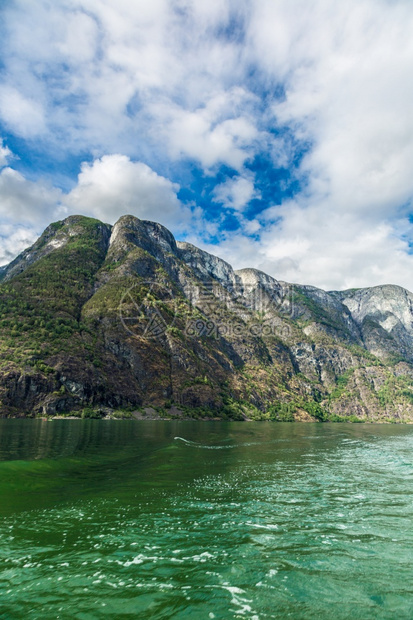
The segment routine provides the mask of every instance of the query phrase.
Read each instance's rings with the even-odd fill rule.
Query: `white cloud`
[[[45,122],[43,109],[40,103],[32,98],[26,97],[15,88],[8,86],[4,86],[0,91],[0,116],[7,127],[12,131],[25,138],[31,138],[45,132]]]
[[[237,211],[242,211],[247,207],[249,202],[254,198],[259,197],[259,193],[255,190],[253,178],[247,178],[244,176],[238,176],[229,179],[223,183],[216,186],[213,192],[214,200],[221,203],[226,207],[231,208]]]
[[[96,60],[96,52],[98,48],[99,29],[96,20],[86,13],[74,7],[74,10],[66,13],[65,18],[65,24],[62,29],[61,36],[57,41],[56,47],[60,56],[70,61],[72,67],[78,68],[80,63],[90,63]]]
[[[12,154],[8,147],[3,145],[3,141],[4,140],[0,139],[0,168],[5,167],[8,162],[9,158],[13,155]]]
[[[7,225],[0,225],[0,265],[8,264],[10,262],[22,251],[33,244],[38,237],[38,233],[35,228]]]
[[[257,129],[253,112],[258,98],[240,85],[245,66],[240,61],[243,47],[215,34],[238,10],[230,0],[208,3],[208,8],[195,1],[138,1],[90,0],[64,1],[52,6],[44,0],[31,5],[21,0],[5,10],[7,28],[1,57],[7,67],[4,88],[10,95],[5,96],[0,113],[17,135],[27,136],[38,129],[46,117],[48,125],[42,127],[48,141],[57,147],[64,140],[66,149],[95,149],[94,153],[121,152],[139,159],[152,150],[158,159],[194,157],[207,169],[221,162],[238,169],[256,149]],[[7,104],[13,98],[19,98],[17,106]]]
[[[271,206],[251,223],[239,216],[245,234],[230,235],[216,251],[237,264],[248,261],[272,272],[274,276],[333,288],[395,281],[413,288],[413,265],[407,242],[413,234],[406,216],[413,202],[413,116],[413,8],[411,0],[349,0],[344,3],[325,0],[259,0],[215,0],[207,3],[196,0],[66,0],[52,5],[44,0],[33,3],[17,0],[4,9],[5,35],[1,44],[4,83],[0,95],[0,115],[7,128],[20,137],[43,140],[47,147],[81,152],[88,148],[96,161],[83,167],[77,185],[63,201],[69,211],[82,209],[111,221],[125,209],[170,225],[184,220],[188,216],[176,196],[177,186],[144,165],[142,161],[159,170],[168,170],[168,162],[196,162],[210,175],[222,164],[237,170],[239,176],[222,183],[215,191],[215,197],[240,213],[253,195],[252,181],[246,174],[246,163],[261,151],[276,165],[290,167],[301,147],[307,150],[296,174],[303,190],[279,208]],[[29,210],[52,214],[55,199],[49,188],[34,187],[5,167],[0,183],[8,205],[2,212],[26,215]],[[216,224],[209,222],[204,231],[216,234]],[[9,154],[0,149],[0,161],[4,167]],[[259,233],[260,242],[250,241],[247,235]],[[102,154],[120,152],[124,157]],[[40,206],[42,191],[46,208]]]
[[[413,288],[413,279],[412,275],[413,257],[407,254],[408,244],[396,236],[394,226],[386,222],[372,222],[370,217],[364,218],[349,211],[329,211],[326,204],[304,208],[297,204],[292,203],[284,208],[289,212],[278,226],[269,225],[261,240],[260,268],[269,270],[281,279],[296,282],[314,284],[326,289],[359,287],[387,283],[396,283]],[[408,222],[403,222],[404,231],[409,231]]]
[[[156,172],[142,162],[132,162],[127,156],[115,154],[105,156],[90,163],[83,162],[76,186],[67,194],[41,180],[34,182],[30,181],[17,171],[7,166],[0,173],[0,216],[6,224],[0,227],[0,263],[9,261],[32,242],[51,221],[64,218],[71,214],[86,214],[112,224],[122,215],[131,214],[142,219],[158,221],[171,228],[176,232],[201,228],[202,214],[199,210],[193,214],[190,209],[182,204],[176,195],[180,187]],[[33,226],[21,227],[22,221]]]
[[[109,223],[113,223],[121,216],[125,214],[131,214],[143,219],[156,220],[168,226],[173,226],[178,229],[190,219],[190,211],[182,206],[177,197],[178,185],[159,175],[144,163],[134,162],[124,155],[115,154],[105,156],[90,163],[83,163],[77,184],[70,193],[62,199],[62,205],[67,209],[67,213],[86,213]]]
[[[254,264],[270,271],[277,277],[333,288],[395,282],[413,288],[413,261],[406,238],[412,238],[412,227],[404,217],[412,205],[413,177],[410,170],[413,159],[413,87],[410,77],[413,70],[413,46],[410,33],[413,27],[413,12],[411,4],[403,1],[393,3],[366,1],[341,4],[322,2],[274,3],[264,0],[256,5],[250,30],[251,47],[269,78],[283,77],[286,98],[273,104],[274,122],[289,127],[297,138],[308,141],[312,146],[303,160],[301,171],[309,180],[295,201],[266,211],[266,231],[261,235],[260,257],[255,257]],[[272,224],[280,216],[283,221]]]
[[[314,285],[327,290],[371,286],[388,283],[398,284],[413,291],[413,257],[409,252],[408,242],[398,234],[402,231],[404,237],[413,235],[413,226],[405,218],[392,222],[372,223],[369,217],[364,219],[351,212],[329,212],[325,204],[308,208],[292,202],[283,207],[271,209],[269,220],[261,219],[260,240],[250,239],[241,232],[231,234],[218,246],[204,246],[208,251],[218,254],[237,268],[254,267],[272,275],[277,279],[297,283]],[[282,222],[271,223],[277,215],[282,218]]]
[[[200,162],[207,172],[214,166],[218,164],[225,164],[237,170],[241,170],[245,161],[251,157],[256,150],[260,135],[249,109],[254,105],[255,99],[252,95],[243,89],[236,87],[224,92],[219,91],[204,95],[204,104],[192,110],[173,104],[169,101],[156,103],[152,106],[153,124],[153,131],[164,136],[169,154],[173,159],[190,158]]]
[[[4,167],[0,173],[0,216],[7,222],[28,222],[40,225],[47,225],[53,218],[57,203],[61,196],[61,190],[52,187],[42,180],[34,182],[28,180],[21,174],[17,171],[9,167]]]

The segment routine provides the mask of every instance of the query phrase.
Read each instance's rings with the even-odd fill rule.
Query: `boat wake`
[[[229,445],[206,445],[191,441],[178,436],[173,438],[176,441],[180,441],[187,445],[191,447],[200,449],[217,450],[231,449],[248,446],[256,445],[263,442],[253,442],[238,444],[240,443]]]

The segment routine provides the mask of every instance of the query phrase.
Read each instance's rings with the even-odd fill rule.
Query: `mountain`
[[[364,289],[326,292],[314,287],[280,282],[256,269],[233,270],[228,263],[190,244],[177,242],[169,231],[159,224],[124,215],[113,227],[88,217],[73,216],[49,226],[35,244],[0,271],[0,416],[20,416],[68,414],[97,416],[115,412],[142,411],[149,407],[159,414],[239,419],[389,421],[413,422],[413,294],[399,287],[388,285]]]

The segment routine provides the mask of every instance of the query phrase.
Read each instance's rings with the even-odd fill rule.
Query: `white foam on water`
[[[180,441],[189,446],[200,449],[217,450],[225,450],[238,448],[243,447],[247,447],[257,445],[263,445],[263,443],[272,443],[270,442],[253,442],[239,443],[231,445],[206,445],[202,444],[192,441],[186,439],[178,436],[174,437],[174,441]]]
[[[261,524],[249,522],[246,522],[245,525],[259,529],[271,530],[275,530],[279,529],[278,525],[274,524]]]
[[[156,562],[159,558],[156,556],[146,556],[142,554],[138,554],[140,555],[136,556],[130,561],[123,562],[123,563],[118,561],[117,563],[126,567],[131,567],[129,566],[141,564],[145,561],[151,561]]]
[[[253,611],[251,606],[252,600],[244,597],[241,595],[246,595],[246,591],[236,586],[232,586],[227,583],[221,585],[215,584],[217,585],[206,586],[209,588],[217,588],[222,589],[228,591],[231,595],[231,604],[237,606],[237,609],[230,609],[230,611],[238,615],[253,614],[251,617],[251,620],[259,620],[259,616]]]

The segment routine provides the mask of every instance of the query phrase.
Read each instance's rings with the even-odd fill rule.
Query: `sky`
[[[0,0],[0,264],[6,264],[37,238],[49,223],[80,212],[112,224],[126,213],[165,224],[175,235],[227,260],[236,268],[255,267],[281,280],[309,284],[329,290],[393,283],[413,289],[413,0],[138,0]]]

